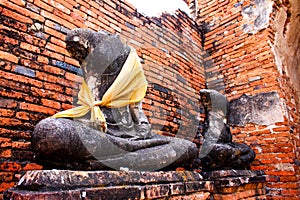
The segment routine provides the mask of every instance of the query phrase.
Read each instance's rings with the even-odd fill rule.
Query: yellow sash
[[[146,93],[147,87],[147,81],[144,75],[141,63],[137,54],[135,50],[131,50],[131,51],[119,74],[116,79],[110,87],[103,96],[101,101],[96,101],[91,92],[87,84],[83,81],[81,88],[78,95],[78,104],[82,106],[80,106],[57,113],[51,118],[60,118],[64,117],[69,118],[76,118],[81,117],[85,115],[91,110],[91,117],[90,121],[95,122],[100,124],[100,129],[106,133],[107,128],[106,121],[104,115],[100,109],[99,106],[112,108],[116,108],[125,106],[134,103],[140,102],[144,97]]]

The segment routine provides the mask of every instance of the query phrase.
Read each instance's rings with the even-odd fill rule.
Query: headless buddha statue
[[[73,109],[61,112],[38,123],[32,135],[32,146],[36,153],[38,161],[49,168],[76,169],[89,170],[126,168],[130,170],[156,170],[169,167],[175,168],[195,159],[198,151],[195,144],[183,139],[159,135],[152,132],[151,127],[142,109],[142,100],[146,92],[147,82],[137,55],[135,51],[121,41],[118,35],[110,34],[103,31],[97,32],[86,29],[74,29],[67,34],[66,41],[66,47],[72,57],[79,61],[83,72],[84,81],[78,96],[78,105]]]

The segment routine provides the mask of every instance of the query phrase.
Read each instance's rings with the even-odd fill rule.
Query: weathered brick
[[[22,124],[22,123],[21,121],[14,118],[10,118],[0,117],[0,121],[3,126],[17,126]]]
[[[34,4],[41,8],[46,10],[50,12],[53,12],[54,9],[55,8],[47,4],[40,0],[34,0]]]
[[[8,1],[1,1],[0,4],[9,8],[23,15],[42,22],[44,21],[44,17],[38,14],[21,7],[15,4]]]
[[[4,148],[11,147],[12,143],[11,145],[11,139],[9,138],[1,138],[0,136],[0,148]]]
[[[33,21],[29,18],[20,14],[19,14],[7,9],[3,9],[3,10],[1,14],[5,16],[7,16],[16,20],[24,23],[31,24],[32,22]]]
[[[30,111],[36,112],[43,113],[51,115],[54,115],[57,111],[53,109],[38,105],[22,102],[20,104],[20,109]],[[0,119],[1,121],[1,117]]]
[[[16,114],[15,113],[13,110],[5,109],[1,109],[0,107],[0,116],[5,117],[12,117]]]
[[[0,158],[11,158],[12,154],[12,153],[11,149],[0,149]],[[0,120],[1,122],[1,117]]]
[[[0,172],[0,182],[12,182],[14,177],[14,173],[12,172]]]
[[[69,55],[68,51],[64,48],[51,43],[48,43],[46,46],[46,48],[52,51],[54,51],[64,55]]]
[[[169,195],[169,188],[170,186],[166,184],[164,185],[160,185],[146,186],[146,197],[150,199],[159,198],[165,197]]]
[[[31,78],[26,77],[24,76],[11,73],[2,71],[0,69],[0,74],[3,78],[4,77],[9,80],[13,80],[15,81],[24,83],[32,85],[38,87],[42,87],[42,82],[35,80]]]
[[[41,99],[42,105],[52,108],[59,109],[61,108],[61,104],[60,103],[53,100],[43,99]]]
[[[22,168],[21,164],[20,164],[16,162],[0,162],[0,169],[1,171],[10,172],[19,172]]]
[[[23,167],[23,170],[27,171],[32,170],[39,170],[43,169],[43,166],[40,165],[35,163],[28,163],[28,165],[27,163],[25,167]]]
[[[12,146],[10,146],[14,149],[30,149],[31,142],[12,142]]]
[[[0,192],[3,192],[9,188],[13,187],[15,184],[14,182],[4,182],[0,183]]]
[[[16,115],[17,118],[23,120],[29,120],[30,118],[29,117],[29,113],[25,112],[17,112]]]
[[[49,59],[43,56],[38,56],[37,59],[37,61],[44,64],[48,64],[49,63]]]
[[[0,59],[6,60],[14,63],[18,63],[18,59],[19,61],[18,57],[10,53],[6,52],[0,50]]]

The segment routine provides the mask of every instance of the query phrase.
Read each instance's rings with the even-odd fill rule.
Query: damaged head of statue
[[[99,44],[103,41],[109,36],[109,33],[105,32],[106,31],[96,32],[88,31],[88,29],[84,29],[78,28],[68,32],[68,33],[65,40],[66,44],[66,48],[72,57],[76,59],[81,65],[88,55],[96,46],[94,46],[95,42],[99,43]]]

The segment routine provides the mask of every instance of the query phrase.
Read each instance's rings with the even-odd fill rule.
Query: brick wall
[[[211,1],[205,0],[190,1],[192,9],[199,8],[193,12],[197,14],[195,19],[204,32],[204,47],[206,52],[205,59],[206,82],[208,87],[219,91],[225,94],[229,100],[235,99],[244,94],[251,96],[272,91],[278,93],[282,104],[282,115],[285,117],[283,121],[274,123],[267,125],[263,125],[252,123],[248,123],[244,126],[236,126],[231,129],[234,135],[234,140],[246,143],[252,147],[257,154],[256,159],[253,164],[252,169],[259,170],[265,170],[270,177],[267,187],[268,199],[298,199],[300,195],[299,186],[299,133],[300,129],[299,124],[299,97],[295,88],[295,84],[288,74],[293,74],[293,71],[288,72],[287,69],[296,68],[297,65],[291,66],[285,66],[278,61],[281,56],[277,54],[275,45],[278,41],[277,33],[284,28],[277,25],[280,18],[279,11],[285,10],[283,16],[288,16],[289,12],[285,5],[289,3],[287,0],[283,5],[278,1],[253,1],[215,0]],[[286,21],[285,26],[290,22]],[[290,55],[294,55],[291,50]],[[196,2],[198,6],[194,6]],[[295,34],[296,39],[298,34]]]
[[[299,100],[295,90],[295,79],[290,78],[292,73],[287,71],[291,66],[283,67],[278,62],[278,44],[277,35],[281,26],[277,21],[283,9],[289,16],[289,11],[286,4],[275,4],[271,1],[245,1],[241,2],[230,0],[190,0],[185,2],[190,4],[197,25],[183,13],[178,12],[173,16],[165,14],[159,18],[148,18],[137,12],[134,7],[123,1],[98,0],[94,1],[82,0],[63,1],[59,0],[2,0],[0,6],[0,122],[0,192],[14,185],[25,171],[43,168],[34,162],[34,155],[30,148],[30,134],[37,122],[59,111],[72,107],[73,95],[78,89],[81,71],[77,62],[66,52],[64,40],[67,30],[79,27],[86,27],[94,30],[103,29],[113,33],[119,33],[124,41],[138,50],[149,84],[147,95],[144,101],[144,109],[156,133],[188,138],[198,143],[200,139],[196,137],[198,121],[204,118],[199,112],[198,91],[205,86],[218,90],[226,95],[230,101],[239,98],[243,93],[250,96],[273,91],[277,92],[282,103],[283,121],[268,125],[248,123],[244,126],[236,126],[232,128],[235,141],[247,143],[256,151],[257,157],[251,169],[265,170],[269,177],[267,189],[269,199],[295,199],[299,197],[299,152],[300,148],[299,131]],[[261,20],[256,20],[259,15],[253,14],[252,10],[258,7],[265,8],[256,12],[264,14]],[[258,6],[254,4],[264,2]]]
[[[149,82],[148,92],[144,102],[144,109],[154,129],[158,133],[195,139],[199,117],[198,90],[204,87],[204,71],[202,59],[203,53],[201,42],[200,31],[193,21],[184,13],[178,12],[173,16],[165,14],[159,18],[148,18],[137,12],[133,6],[123,1],[99,0],[95,1],[83,0],[72,0],[68,1],[60,0],[1,0],[0,5],[0,134],[0,193],[15,184],[23,173],[28,170],[40,169],[43,167],[35,163],[34,156],[30,146],[30,134],[37,122],[55,113],[72,107],[72,95],[78,91],[81,71],[78,62],[72,59],[66,50],[64,40],[68,30],[78,27],[96,30],[103,29],[113,33],[119,33],[125,42],[136,48],[143,64],[146,76]]]

